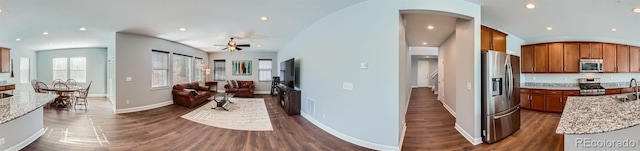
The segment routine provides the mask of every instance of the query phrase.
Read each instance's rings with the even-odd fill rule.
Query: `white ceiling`
[[[411,47],[438,47],[455,31],[456,25],[456,21],[457,17],[449,16],[436,13],[431,13],[424,12],[420,13],[408,13],[402,15],[405,22],[405,31],[407,39],[408,45]],[[427,26],[433,26],[433,29],[428,29]],[[427,45],[423,45],[423,41],[427,43]]]
[[[528,43],[534,43],[554,41],[594,41],[617,42],[640,45],[639,36],[640,38],[640,14],[630,11],[634,8],[640,8],[640,0],[468,0],[482,5],[482,24],[497,28],[517,36],[523,39]],[[528,3],[533,3],[537,6],[533,9],[526,9],[524,6]],[[554,29],[550,31],[544,29],[549,26]],[[616,32],[609,31],[612,28],[617,28]]]
[[[317,20],[329,14],[364,0],[271,0],[267,1],[247,0],[222,1],[218,0],[182,0],[178,1],[164,0],[104,0],[100,1],[70,0],[6,0],[0,2],[0,43],[8,44],[31,50],[43,50],[79,47],[107,47],[113,39],[115,32],[122,32],[138,34],[161,38],[181,43],[207,51],[220,51],[214,44],[226,44],[230,36],[239,37],[236,41],[240,44],[250,43],[252,47],[242,51],[277,51],[290,39]],[[269,16],[269,21],[260,21],[261,16]],[[86,27],[88,31],[80,31],[79,27]],[[177,29],[184,27],[187,31],[182,32]],[[42,35],[46,31],[49,35]],[[22,41],[15,41],[18,37]]]

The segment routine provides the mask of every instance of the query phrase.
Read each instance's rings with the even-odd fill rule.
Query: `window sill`
[[[163,86],[161,87],[153,87],[149,90],[153,91],[158,90],[164,90],[172,88],[169,86]]]

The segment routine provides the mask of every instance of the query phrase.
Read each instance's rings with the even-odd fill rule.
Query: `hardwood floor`
[[[113,114],[110,103],[105,98],[90,98],[88,111],[77,110],[44,109],[44,116],[45,134],[22,150],[370,150],[347,142],[326,133],[300,116],[287,116],[281,107],[276,104],[275,98],[268,95],[258,95],[264,98],[274,131],[243,131],[223,129],[196,123],[179,117],[197,108],[190,109],[182,106],[172,105],[147,111],[122,114]]]
[[[562,135],[555,134],[555,130],[559,121],[560,114],[547,113],[525,110],[521,110],[521,129],[512,135],[494,144],[482,144],[474,146],[470,143],[458,132],[454,129],[455,119],[443,106],[436,98],[436,96],[427,88],[417,88],[412,90],[411,98],[406,117],[407,127],[402,150],[537,150],[551,151],[558,150],[562,150]]]

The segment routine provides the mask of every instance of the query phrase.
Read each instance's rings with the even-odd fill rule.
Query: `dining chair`
[[[48,93],[50,92],[42,89],[47,89],[48,87],[44,82],[38,81],[37,81],[35,85],[35,91],[38,93]]]
[[[65,82],[61,79],[55,79],[54,81],[53,79],[52,85],[54,85],[58,83],[63,83]]]
[[[38,92],[37,85],[36,84],[38,81],[34,79],[32,81],[31,79],[31,84],[34,89],[35,92]]]
[[[72,97],[73,93],[69,92],[61,92],[63,93],[58,93],[60,94],[59,99],[60,99],[66,104],[72,104],[73,102]],[[58,90],[64,91],[69,90],[69,86],[63,83],[57,83],[53,85],[53,89],[54,87],[57,91]]]
[[[83,109],[88,110],[88,102],[87,100],[88,94],[92,81],[91,81],[87,87],[86,89],[80,89],[79,91],[79,95],[75,97],[75,103],[74,107],[77,111],[79,105],[85,106],[83,107],[85,108]]]
[[[67,85],[71,87],[73,86],[77,86],[77,84],[76,80],[72,79],[68,79],[65,83]]]

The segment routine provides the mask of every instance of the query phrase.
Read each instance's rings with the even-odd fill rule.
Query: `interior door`
[[[428,60],[424,60],[418,60],[417,69],[417,82],[418,86],[423,87],[430,85],[429,80],[430,77],[429,76],[430,73],[428,73],[429,69],[429,64]]]

